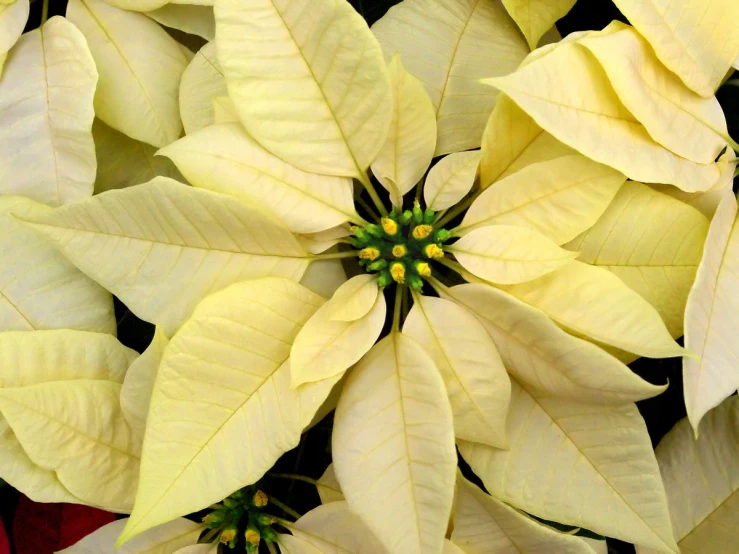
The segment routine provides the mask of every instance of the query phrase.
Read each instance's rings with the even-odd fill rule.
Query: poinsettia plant
[[[0,20],[11,36],[0,86],[0,119],[10,140],[0,146],[4,267],[0,345],[0,477],[38,501],[83,503],[129,516],[105,526],[64,552],[212,553],[229,548],[298,554],[315,552],[452,554],[513,551],[604,552],[604,536],[633,542],[643,551],[672,552],[709,542],[717,553],[737,537],[711,534],[713,524],[736,516],[735,418],[736,362],[739,355],[729,335],[737,316],[733,305],[736,148],[715,92],[739,56],[739,28],[726,23],[739,8],[727,1],[687,2],[687,29],[676,25],[672,7],[621,0],[617,4],[634,26],[615,21],[603,29],[560,36],[552,28],[574,1],[403,0],[370,27],[346,0],[216,0],[213,8],[152,0],[69,0],[65,17],[53,17],[20,37],[28,2],[0,3]],[[320,479],[288,475],[315,484],[323,504],[302,516],[272,494],[268,478],[279,459],[332,410],[331,464]],[[679,423],[655,452],[635,402],[659,395],[669,385],[646,382],[625,365],[639,357],[683,357],[687,422]],[[111,294],[157,331],[141,356],[115,338]],[[695,468],[712,472],[707,488],[685,496],[677,488]],[[159,24],[209,40],[194,53]],[[728,447],[706,458],[716,440]]]

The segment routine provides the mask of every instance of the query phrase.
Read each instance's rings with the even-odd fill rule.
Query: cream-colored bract
[[[525,36],[532,51],[536,48],[544,34],[552,28],[557,21],[568,13],[575,4],[577,0],[503,0],[503,4],[511,16],[516,22]]]
[[[29,0],[12,0],[10,1],[0,2],[0,58],[2,58],[13,46],[21,35],[28,19],[30,6]],[[0,75],[2,72],[3,63],[0,63]]]
[[[353,205],[351,180],[347,178],[319,175],[297,169],[266,150],[245,132],[239,122],[209,126],[194,132],[164,148],[158,153],[172,159],[185,176],[194,186],[212,190],[264,205],[278,216],[295,233],[311,233],[323,231],[351,220],[355,222],[361,221]]]
[[[580,526],[604,535],[627,540],[652,547],[662,552],[677,553],[678,549],[673,539],[664,489],[645,424],[635,405],[623,405],[618,407],[579,403],[535,394],[513,381],[511,409],[508,419],[508,434],[511,448],[507,452],[476,443],[458,441],[460,452],[493,496],[533,515],[571,525]]]
[[[441,159],[428,173],[424,186],[424,197],[427,208],[438,211],[450,208],[462,200],[473,187],[478,171],[481,153],[478,149],[450,154]]]
[[[95,114],[108,125],[134,139],[160,147],[165,146],[178,138],[182,130],[177,98],[180,78],[188,63],[188,59],[179,46],[156,22],[142,14],[117,8],[101,0],[70,0],[67,10],[67,18],[81,30],[87,41],[100,73],[100,78],[95,95]]]
[[[734,338],[736,328],[739,324],[736,292],[739,285],[739,227],[737,223],[737,201],[732,191],[728,189],[712,221],[695,281],[688,297],[685,313],[685,347],[696,354],[698,358],[684,358],[683,363],[684,394],[688,417],[697,435],[700,431],[699,422],[706,413],[739,388],[739,349]]]
[[[700,435],[696,441],[688,419],[681,420],[660,442],[656,450],[656,454],[666,491],[674,533],[682,554],[731,554],[739,543],[739,438],[736,433],[739,428],[739,397],[730,397],[707,415],[700,424]],[[637,547],[637,554],[654,554],[653,550]]]
[[[454,418],[454,431],[457,438],[486,444],[500,448],[507,448],[505,428],[510,399],[510,381],[492,338],[472,314],[454,302],[445,299],[416,295],[414,304],[404,324],[403,333],[411,337],[430,355],[443,378]]]
[[[355,321],[363,317],[374,307],[379,293],[376,274],[359,274],[348,281],[334,293],[329,307],[326,312],[328,319],[334,321],[344,321],[348,322]]]
[[[478,147],[486,121],[495,103],[497,92],[477,82],[482,78],[504,75],[514,70],[529,52],[529,48],[513,21],[502,6],[494,0],[437,0],[433,2],[422,0],[405,0],[392,8],[372,28],[388,61],[398,52],[407,70],[423,82],[435,108],[438,132],[435,156]]]
[[[333,464],[330,464],[322,476],[318,479],[316,487],[321,500],[322,504],[341,501],[345,500],[343,493],[341,492],[341,488],[336,475]]]
[[[485,493],[460,475],[457,477],[457,496],[455,502],[451,540],[467,554],[533,553],[582,554],[594,554],[593,549],[581,538],[558,532],[537,522],[533,519]]]
[[[72,23],[62,17],[53,17],[41,28],[24,34],[10,52],[0,83],[0,193],[7,195],[21,195],[56,207],[92,195],[96,169],[95,150],[91,130],[94,114],[92,101],[98,79],[98,73],[84,37]]]
[[[180,550],[196,543],[200,534],[203,529],[202,525],[183,518],[179,518],[165,524],[151,529],[119,548],[114,547],[115,540],[128,522],[128,519],[121,519],[100,528],[70,547],[57,554],[170,554],[175,553],[186,554],[187,550]],[[206,554],[206,552],[194,551],[188,554]],[[212,549],[214,545],[205,545]]]
[[[183,72],[179,87],[179,109],[185,132],[190,134],[215,122],[215,111],[213,103],[213,98],[227,95],[227,88],[225,79],[217,61],[215,42],[209,42],[200,49]]]
[[[415,341],[405,334],[394,332],[372,348],[349,374],[335,416],[332,449],[336,473],[351,510],[356,513],[390,552],[413,554],[441,554],[445,532],[453,501],[456,462],[452,415],[443,381],[432,360]],[[393,491],[391,503],[388,497],[388,491]]]
[[[228,90],[248,132],[267,149],[287,162],[306,171],[366,179],[366,171],[383,144],[390,125],[392,102],[389,81],[381,50],[362,17],[344,0],[253,0],[246,4],[240,0],[217,0],[215,7],[217,34],[218,60],[228,84]]]
[[[390,128],[384,144],[371,164],[372,173],[389,193],[393,205],[398,208],[402,208],[402,196],[409,192],[424,175],[433,158],[436,145],[437,126],[434,108],[421,82],[405,70],[402,64],[400,55],[396,54],[388,65],[388,73],[393,101]]]
[[[673,338],[682,337],[685,306],[700,260],[709,225],[708,219],[694,208],[637,182],[628,181],[620,190],[606,211],[594,226],[565,246],[580,253],[578,259],[588,264],[608,269],[656,308]]]
[[[106,3],[121,9],[129,11],[144,12],[155,10],[167,4],[169,0],[106,0]]]
[[[168,336],[174,332],[203,297],[240,280],[269,276],[285,277],[298,281],[309,264],[307,255],[287,228],[264,212],[228,196],[187,186],[167,178],[159,177],[143,185],[108,192],[35,218],[28,224],[49,236],[75,265],[124,301],[128,307],[142,319],[161,325]]]
[[[476,228],[495,224],[514,225],[535,231],[562,245],[593,225],[606,209],[625,180],[625,176],[612,168],[593,161],[572,151],[573,154],[531,164],[496,182],[494,186],[487,188],[473,203],[454,234],[463,235]]]
[[[475,229],[461,237],[458,241],[448,248],[455,256],[462,266],[473,274],[492,283],[503,284],[523,283],[534,280],[563,266],[575,258],[577,254],[562,249],[545,236],[528,228],[508,225],[490,225]]]
[[[257,482],[283,453],[298,445],[301,434],[342,374],[293,390],[290,386],[290,347],[299,330],[324,301],[301,285],[285,279],[267,278],[238,283],[208,297],[199,304],[192,316],[173,337],[165,349],[152,394],[141,463],[141,480],[134,510],[118,545],[150,528],[180,516],[203,509],[242,487]],[[217,481],[209,477],[215,470],[218,475]]]
[[[164,26],[176,29],[194,35],[199,36],[208,41],[212,41],[215,36],[215,24],[213,8],[209,6],[187,5],[179,5],[170,3],[152,11],[147,11],[146,15],[153,19]]]
[[[690,0],[678,2],[667,0],[615,0],[615,4],[641,34],[648,40],[662,63],[679,76],[688,87],[704,97],[711,97],[739,54],[739,30],[734,23],[739,17],[739,5],[733,0]]]
[[[66,330],[0,333],[0,412],[9,425],[23,450],[36,467],[13,467],[14,457],[9,458],[9,468],[0,467],[1,477],[23,492],[28,481],[33,490],[41,477],[37,468],[54,473],[66,490],[80,502],[113,511],[125,512],[131,510],[137,479],[141,443],[132,433],[120,410],[119,395],[125,371],[137,355],[108,334]]]

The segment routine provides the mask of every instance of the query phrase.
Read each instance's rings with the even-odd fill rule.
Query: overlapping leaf
[[[0,59],[3,58],[16,42],[21,35],[28,19],[30,6],[28,0],[11,0],[13,1],[0,2]],[[0,75],[2,72],[3,64],[0,60]]]
[[[424,186],[424,197],[427,207],[435,211],[447,209],[461,201],[474,186],[481,154],[479,150],[474,150],[450,154],[438,162],[428,173]]]
[[[225,79],[216,59],[216,42],[209,42],[198,51],[183,73],[179,87],[179,109],[185,132],[189,134],[214,123],[215,119],[213,99],[227,94],[227,88]]]
[[[574,5],[577,0],[503,0],[503,4],[516,22],[525,36],[531,49],[535,49],[543,35],[552,28],[556,21],[566,15]]]
[[[208,41],[212,41],[215,36],[215,24],[213,8],[209,6],[189,5],[181,5],[170,3],[155,10],[146,12],[147,15],[162,25],[172,28],[194,35],[199,36]]]

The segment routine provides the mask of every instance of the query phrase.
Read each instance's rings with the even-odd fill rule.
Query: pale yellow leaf
[[[167,0],[106,0],[106,3],[124,10],[138,12],[145,12],[157,9],[170,2]]]
[[[499,180],[533,163],[551,160],[561,156],[576,153],[572,149],[545,132],[505,94],[500,94],[487,123],[482,139],[480,167],[480,186],[484,189]]]
[[[561,268],[534,281],[505,288],[509,293],[542,310],[557,323],[594,340],[643,356],[657,358],[682,356],[686,352],[674,342],[659,314],[644,298],[630,288],[618,277],[606,269],[573,260]]]
[[[5,53],[0,55],[0,77],[2,76],[2,72],[7,58],[7,53]]]
[[[673,338],[682,337],[684,313],[687,297],[694,280],[708,230],[709,223],[705,216],[690,206],[639,183],[629,181],[620,189],[613,202],[596,224],[565,247],[578,252],[580,261],[609,270],[656,308]]]
[[[720,169],[716,164],[699,164],[676,155],[654,141],[645,128],[622,104],[602,68],[588,50],[575,42],[563,42],[508,76],[485,80],[489,84],[505,92],[545,130],[561,141],[595,161],[611,166],[632,179],[644,182],[672,184],[688,192],[702,191],[712,188],[719,179]]]
[[[365,178],[366,171],[385,141],[392,113],[392,101],[388,76],[380,48],[364,20],[348,2],[332,0],[256,0],[246,3],[240,0],[219,0],[216,7],[218,58],[227,82],[229,93],[249,134],[271,152],[298,168],[317,173]]]
[[[358,516],[353,513],[346,502],[339,501],[322,505],[305,514],[293,524],[289,528],[293,535],[307,542],[318,549],[322,554],[387,554],[387,550]]]
[[[341,240],[350,236],[349,225],[342,225],[322,231],[314,233],[296,235],[296,237],[303,248],[310,253],[315,254],[323,253],[330,248],[338,244]]]
[[[372,30],[380,43],[387,60],[399,52],[407,70],[424,84],[436,111],[438,134],[435,156],[479,147],[484,127],[496,100],[497,92],[480,84],[478,79],[508,74],[514,70],[530,51],[514,22],[499,3],[494,0],[439,0],[432,2],[421,0],[406,0],[388,10],[385,16],[372,26]]]
[[[321,298],[295,282],[278,278],[265,278],[238,283],[208,297],[199,304],[192,316],[173,337],[165,350],[152,394],[141,465],[141,480],[134,510],[119,543],[126,541],[148,529],[177,517],[203,509],[235,491],[260,479],[282,454],[297,446],[302,432],[341,375],[293,390],[290,386],[290,347],[300,328],[323,302]]]
[[[454,418],[454,430],[457,438],[503,448],[507,447],[505,426],[510,400],[510,382],[503,363],[492,339],[480,322],[464,308],[449,300],[419,295],[414,295],[414,304],[404,323],[403,332],[415,340],[430,355],[443,378]]]
[[[362,274],[352,278],[339,288],[333,296],[330,306],[326,311],[327,318],[332,321],[343,321],[348,322],[355,321],[365,316],[373,307],[379,294],[376,274]]]
[[[663,552],[678,552],[671,530],[665,493],[646,426],[634,404],[616,407],[594,404],[579,404],[572,401],[536,395],[514,382],[511,409],[508,420],[508,434],[512,449],[505,451],[476,443],[458,442],[460,452],[494,497],[538,517],[585,528],[604,535],[653,547]]]
[[[183,518],[179,518],[147,531],[118,549],[114,547],[115,541],[127,523],[128,519],[120,519],[100,528],[70,547],[56,554],[171,554],[175,551],[184,554],[188,550],[180,550],[196,543],[204,526]],[[189,554],[206,554],[208,550],[202,551],[195,550]],[[203,545],[212,549],[214,545]]]
[[[109,293],[81,272],[59,252],[52,242],[16,219],[46,215],[52,211],[49,207],[22,197],[0,196],[0,299],[0,331],[46,329],[75,329],[115,334],[116,324],[112,298]]]
[[[215,123],[215,114],[214,101],[216,97],[226,96],[227,92],[226,81],[216,59],[216,42],[209,42],[198,51],[183,73],[179,87],[179,109],[185,132],[189,134]]]
[[[575,554],[593,554],[593,550],[580,538],[557,532],[485,493],[459,474],[457,484],[457,498],[455,502],[452,541],[461,547],[466,554],[534,554],[538,553]]]
[[[739,348],[735,339],[736,330],[739,325],[737,299],[737,288],[739,284],[739,227],[737,223],[737,201],[732,191],[727,191],[712,221],[695,281],[688,297],[685,313],[685,347],[697,355],[699,359],[687,358],[683,359],[683,375],[685,402],[689,419],[697,434],[700,420],[706,413],[739,388]]]
[[[146,182],[157,176],[169,177],[184,182],[185,178],[181,174],[172,161],[167,158],[155,156],[157,149],[150,145],[133,139],[115,130],[96,118],[93,123],[92,131],[95,147],[98,168],[95,183],[95,193],[99,194],[108,190],[124,188]]]
[[[457,459],[454,444],[453,421],[443,381],[433,361],[413,339],[401,333],[392,333],[376,345],[350,373],[335,415],[332,450],[335,470],[350,507],[382,542],[389,552],[409,554],[437,554],[441,552],[452,504]]]
[[[558,20],[567,14],[574,5],[577,0],[503,0],[503,4],[509,13],[517,23],[527,40],[531,51],[536,48],[544,34],[551,29]]]
[[[129,425],[137,435],[143,439],[152,392],[160,363],[165,349],[169,341],[161,329],[157,327],[152,341],[144,352],[130,365],[123,382],[120,397],[121,409]]]
[[[304,286],[310,290],[326,299],[331,298],[338,289],[348,280],[341,259],[328,259],[326,260],[318,260],[312,261],[299,282]]]
[[[404,69],[400,55],[396,54],[388,64],[388,72],[393,101],[390,128],[384,144],[371,164],[372,173],[390,194],[393,206],[402,209],[402,196],[409,192],[423,176],[428,168],[434,155],[437,131],[434,106],[420,81]]]
[[[446,289],[434,283],[442,298],[449,298],[462,305],[478,318],[493,339],[504,363],[509,372],[539,394],[606,404],[621,404],[645,399],[657,395],[666,388],[652,385],[640,378],[627,367],[595,345],[566,333],[555,324],[542,312],[491,286],[478,284],[466,284]]]
[[[672,1],[668,0],[615,0],[615,4],[624,15],[649,42],[662,63],[681,78],[686,85],[704,97],[711,97],[739,54],[739,29],[734,23],[739,17],[739,5],[733,0]]]
[[[333,464],[331,463],[319,479],[318,479],[316,487],[322,503],[324,504],[332,502],[336,502],[345,500],[341,487],[336,476]]]
[[[546,236],[557,244],[565,243],[593,225],[604,212],[626,179],[624,175],[613,169],[574,152],[571,154],[532,164],[502,179],[487,189],[475,200],[455,234],[465,234],[474,229],[491,224],[501,224],[525,227]]]
[[[158,177],[146,184],[104,193],[33,219],[32,226],[48,235],[75,265],[117,296],[140,318],[162,326],[169,337],[204,296],[241,280],[269,276],[287,277],[297,281],[301,278],[309,262],[293,235],[280,222],[259,210],[228,196],[190,187],[166,178]]]
[[[171,0],[170,4],[200,5],[203,6],[214,6],[215,0]]]
[[[9,53],[0,84],[0,194],[21,195],[56,207],[92,195],[96,167],[95,152],[91,129],[94,114],[92,101],[98,77],[94,62],[83,36],[67,19],[53,16],[43,27],[24,34]]]
[[[165,146],[178,138],[182,131],[177,97],[180,79],[188,61],[177,42],[155,22],[143,14],[117,8],[101,0],[70,0],[66,15],[84,34],[100,73],[100,78],[95,95],[95,114],[108,125],[134,139],[160,147]],[[145,9],[153,9],[166,3],[157,1],[158,5],[150,6]],[[128,3],[119,0],[119,4]]]
[[[656,450],[656,454],[666,491],[674,533],[682,554],[733,554],[739,542],[739,438],[736,433],[739,428],[739,397],[733,397],[726,400],[704,418],[700,425],[701,436],[696,440],[688,420],[683,419],[661,440]],[[653,550],[637,547],[637,554],[651,554]]]
[[[0,2],[0,57],[4,56],[14,45],[21,35],[27,22],[29,14],[29,0],[12,0]],[[2,63],[0,63],[0,70],[2,70]]]
[[[246,200],[251,203],[260,203],[280,217],[291,230],[297,233],[311,233],[325,230],[349,221],[360,221],[353,204],[351,180],[345,177],[333,177],[306,172],[296,168],[267,151],[245,132],[239,122],[209,126],[186,136],[158,152],[172,159],[188,180],[195,186],[231,195]]]
[[[187,546],[178,550],[173,553],[175,554],[219,554],[219,546],[221,542],[217,541],[212,543],[199,544]]]
[[[283,554],[324,554],[318,548],[305,540],[292,535],[282,534],[278,534],[278,543],[280,547],[280,552]]]
[[[343,321],[330,319],[340,299],[332,298],[317,311],[304,326],[296,338],[292,348],[291,356],[292,386],[297,387],[306,383],[319,381],[342,373],[362,358],[370,349],[377,339],[384,326],[387,308],[384,296],[377,286],[375,292],[376,297],[373,307],[362,317],[353,321]]]
[[[424,197],[427,207],[435,211],[447,209],[453,206],[463,199],[472,188],[475,182],[481,155],[479,150],[451,153],[439,161],[428,173],[424,187]]]
[[[578,41],[598,59],[622,103],[645,127],[652,138],[676,154],[695,162],[707,164],[714,161],[725,147],[728,134],[725,117],[718,101],[714,96],[703,98],[684,86],[677,76],[662,65],[649,45],[633,28],[623,25],[620,31],[601,35],[595,34]]]
[[[211,41],[215,38],[215,24],[213,8],[209,6],[167,4],[153,11],[147,11],[146,15],[150,17],[162,25],[201,37],[206,40]]]
[[[465,235],[447,249],[452,252],[463,267],[478,277],[494,283],[504,284],[525,283],[560,268],[578,255],[564,250],[542,234],[524,227],[508,225],[490,225],[475,229]]]
[[[213,123],[217,124],[222,123],[231,123],[240,122],[238,113],[232,100],[227,96],[216,96],[212,98],[213,119]]]

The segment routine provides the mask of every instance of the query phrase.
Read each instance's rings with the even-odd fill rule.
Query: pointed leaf
[[[320,506],[305,514],[289,528],[293,535],[317,548],[319,552],[326,554],[382,554],[387,552],[381,543],[359,517],[350,510],[346,502],[340,501]]]
[[[532,518],[512,508],[485,493],[459,474],[457,482],[457,499],[455,504],[452,541],[460,546],[466,554],[511,554],[545,552],[568,554],[594,554],[593,550],[581,538],[568,535],[555,531],[539,523]]]
[[[712,96],[739,53],[739,29],[731,22],[739,19],[739,6],[732,0],[704,0],[700,2],[673,3],[667,0],[649,0],[644,2],[632,0],[615,0],[615,4],[624,15],[649,42],[662,63],[681,78],[688,87],[705,97]]]
[[[500,94],[486,125],[482,139],[480,169],[480,184],[483,189],[533,163],[551,160],[561,156],[576,153],[572,149],[545,132],[520,108],[506,94]]]
[[[140,318],[163,326],[165,334],[172,335],[200,299],[237,281],[271,275],[299,279],[308,265],[306,255],[290,232],[276,220],[256,209],[227,196],[186,186],[159,176],[147,184],[106,193],[33,219],[31,225],[47,234],[79,268],[117,296]]]
[[[371,165],[372,172],[390,194],[393,205],[402,209],[402,196],[409,192],[424,175],[430,164],[434,154],[437,133],[435,111],[430,99],[421,82],[404,69],[400,56],[396,54],[387,66],[393,102],[390,127],[386,140]]]
[[[348,322],[355,321],[365,316],[373,307],[379,294],[376,275],[370,274],[363,274],[352,278],[336,291],[326,312],[328,319],[332,321],[344,321]]]
[[[447,209],[455,205],[464,198],[474,185],[481,154],[479,150],[452,153],[442,159],[429,171],[424,188],[424,197],[427,207],[435,211]]]
[[[509,176],[502,179],[486,190],[475,200],[456,232],[462,234],[483,226],[497,224],[521,226],[536,231],[549,238],[558,245],[570,240],[593,225],[604,212],[626,179],[624,175],[613,169],[574,152],[551,160],[532,164]]]
[[[199,36],[208,41],[212,41],[215,36],[215,21],[212,7],[208,6],[186,5],[167,4],[155,10],[146,12],[146,15],[150,17],[162,25],[172,28],[194,35]]]
[[[158,152],[172,159],[190,182],[195,186],[235,196],[253,203],[261,203],[282,219],[291,230],[298,233],[311,233],[325,230],[352,220],[359,220],[353,205],[351,181],[347,178],[326,176],[305,172],[286,163],[266,150],[247,134],[239,123],[230,123],[210,126],[190,134]]]
[[[91,130],[94,115],[92,101],[98,76],[95,64],[82,34],[66,18],[54,17],[41,28],[24,34],[9,54],[0,85],[0,193],[25,196],[47,204],[57,206],[92,195],[96,166],[95,153]]]
[[[485,329],[472,314],[452,301],[419,295],[414,297],[415,302],[404,324],[403,333],[411,337],[430,355],[443,378],[454,418],[455,437],[470,441],[479,442],[500,448],[506,448],[505,424],[510,400],[510,381],[494,343]]]
[[[340,242],[340,240],[350,236],[349,225],[342,225],[314,233],[296,235],[296,237],[303,248],[310,253],[315,254],[323,253]]]
[[[0,2],[0,57],[4,56],[13,46],[21,35],[27,22],[29,14],[29,0],[9,0],[11,1]],[[0,72],[2,69],[2,63],[0,63]]]
[[[313,261],[308,268],[299,282],[302,285],[325,299],[331,298],[334,294],[347,280],[346,273],[340,259],[330,259]]]
[[[214,98],[227,95],[226,81],[216,59],[216,42],[209,42],[200,49],[183,72],[179,88],[179,109],[185,131],[188,135],[216,122],[213,103]]]
[[[292,386],[297,387],[305,383],[319,381],[342,373],[358,361],[368,352],[379,336],[385,323],[386,311],[386,302],[382,292],[379,288],[375,291],[376,299],[372,308],[362,318],[352,321],[332,320],[331,316],[342,299],[332,298],[311,317],[295,339],[291,354]]]
[[[301,285],[285,279],[267,278],[238,283],[205,299],[171,340],[164,353],[152,394],[141,465],[141,480],[134,510],[119,543],[123,543],[151,527],[183,515],[203,509],[235,491],[260,479],[282,454],[298,445],[300,436],[341,375],[294,390],[290,386],[290,347],[300,328],[324,301]]]
[[[621,404],[645,399],[657,395],[666,388],[652,385],[641,379],[622,363],[593,344],[568,334],[562,330],[542,312],[491,286],[478,284],[466,284],[447,289],[437,288],[441,297],[454,300],[474,314],[492,337],[508,371],[528,387],[540,394],[603,404]]]
[[[645,424],[634,405],[611,407],[592,404],[584,404],[532,394],[514,381],[511,408],[508,421],[508,434],[512,447],[507,452],[476,443],[458,442],[460,452],[494,497],[536,516],[570,525],[580,526],[605,535],[653,547],[663,552],[678,552],[673,539],[664,489]]]
[[[491,282],[503,284],[525,283],[555,270],[572,260],[577,255],[560,248],[545,236],[527,228],[508,225],[491,225],[478,228],[465,235],[448,248],[463,267],[475,275]]]
[[[345,500],[332,463],[330,464],[322,476],[318,479],[316,487],[322,504],[326,504],[332,502],[337,502]]]
[[[640,183],[629,181],[621,188],[613,202],[594,226],[565,247],[580,253],[578,260],[610,270],[657,309],[672,337],[677,338],[683,335],[683,321],[686,301],[695,276],[710,223],[701,213],[686,204],[658,192]]]
[[[673,184],[688,192],[707,190],[715,185],[719,178],[720,170],[716,164],[698,164],[674,154],[654,141],[643,126],[622,104],[597,61],[584,46],[572,42],[559,44],[556,48],[526,64],[510,75],[484,81],[508,95],[544,129],[566,144],[592,159],[616,169],[632,179],[645,182]]]
[[[686,408],[691,424],[697,433],[700,420],[712,408],[739,388],[739,348],[734,337],[738,323],[736,293],[739,276],[739,227],[737,223],[737,203],[733,192],[727,191],[712,221],[695,281],[688,297],[685,313],[685,347],[698,355],[699,359],[687,358],[683,360],[683,377]]]
[[[46,329],[75,329],[108,333],[115,333],[116,324],[111,295],[96,283],[82,273],[64,257],[48,239],[20,222],[15,217],[37,217],[49,214],[51,209],[26,198],[5,196],[0,198],[0,257],[2,261],[0,268],[0,331]]]
[[[623,25],[623,29],[614,33],[587,37],[580,41],[598,60],[605,71],[619,98],[626,107],[645,127],[654,140],[679,155],[693,161],[706,164],[715,161],[726,145],[727,130],[725,117],[718,101],[714,96],[703,98],[684,86],[677,76],[662,65],[648,44],[633,28]]]
[[[100,0],[70,0],[66,15],[84,34],[100,73],[100,78],[95,95],[95,114],[108,125],[132,138],[161,148],[177,139],[182,131],[177,98],[180,79],[188,61],[177,42],[154,21],[142,14],[120,9]]]
[[[529,52],[528,46],[504,8],[494,0],[442,0],[431,3],[424,0],[406,0],[388,10],[385,16],[372,26],[372,30],[380,43],[387,59],[399,52],[408,71],[423,82],[435,108],[438,132],[435,156],[479,147],[485,123],[495,103],[497,92],[478,83],[481,78],[504,75],[514,70]]]
[[[392,333],[373,348],[349,375],[335,415],[332,449],[335,469],[350,507],[374,533],[390,552],[440,554],[453,501],[456,460],[452,416],[443,382],[432,360],[412,338],[399,333]]]
[[[129,519],[120,519],[99,529],[71,547],[60,552],[57,554],[169,554],[196,542],[203,528],[202,526],[184,518],[180,518],[149,530],[118,549],[114,548],[114,543]]]
[[[656,450],[656,454],[666,491],[674,532],[682,554],[721,553],[731,553],[739,542],[739,442],[736,431],[739,425],[739,396],[728,399],[707,415],[700,424],[700,436],[696,441],[688,419],[683,419],[661,440]],[[650,554],[652,550],[637,547],[637,554]]]
[[[97,176],[95,182],[95,193],[99,194],[108,190],[124,188],[146,182],[158,176],[162,176],[185,182],[184,178],[172,161],[167,158],[154,156],[158,149],[150,145],[133,139],[115,130],[96,118],[93,123],[92,130],[98,166]]]
[[[509,13],[517,23],[527,40],[531,50],[535,49],[543,35],[553,27],[557,20],[566,15],[574,5],[577,0],[503,0],[503,4]]]
[[[380,149],[388,132],[392,110],[392,102],[388,76],[379,46],[362,18],[346,1],[326,0],[257,0],[246,4],[240,0],[220,0],[216,8],[217,38],[219,62],[228,83],[229,92],[248,132],[269,151],[298,168],[317,173],[364,178],[366,170]]]
[[[684,355],[684,350],[674,342],[657,311],[643,298],[608,270],[573,260],[565,266],[534,281],[505,288],[509,293],[540,309],[561,325],[598,341],[642,356],[658,358],[680,356]]]

